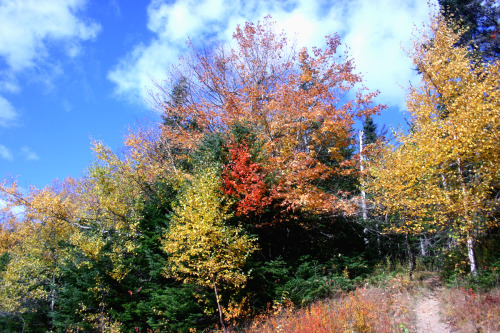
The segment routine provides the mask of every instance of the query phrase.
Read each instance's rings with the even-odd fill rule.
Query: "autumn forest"
[[[429,26],[415,33],[412,47],[407,51],[421,82],[407,90],[408,129],[386,130],[371,117],[383,113],[386,107],[376,103],[377,91],[368,91],[337,34],[328,35],[324,48],[302,48],[276,28],[271,17],[236,28],[233,49],[225,45],[197,47],[193,45],[163,82],[155,82],[152,101],[159,114],[157,127],[132,129],[124,139],[123,148],[117,153],[98,140],[93,143],[94,159],[82,178],[61,180],[41,189],[22,189],[13,179],[0,182],[0,196],[5,203],[0,224],[0,332],[159,332],[244,331],[256,317],[284,308],[301,309],[320,300],[351,292],[356,297],[357,288],[388,276],[399,267],[406,282],[418,279],[418,271],[434,272],[444,284],[492,289],[500,284],[500,238],[498,221],[500,212],[500,69],[498,25],[489,30],[448,9],[433,17]],[[362,326],[347,331],[370,332],[379,330]],[[388,331],[405,332],[395,326]]]

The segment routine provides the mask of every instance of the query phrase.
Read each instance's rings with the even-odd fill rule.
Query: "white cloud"
[[[11,161],[13,160],[13,156],[9,149],[3,145],[0,144],[0,158],[2,158],[6,160]]]
[[[0,127],[9,127],[15,124],[17,120],[18,116],[18,115],[14,108],[9,101],[4,98],[5,97],[0,96]]]
[[[89,40],[95,38],[100,29],[98,24],[86,21],[79,17],[79,11],[85,8],[87,0],[10,0],[0,2],[0,92],[17,93],[21,90],[17,80],[18,74],[36,66],[36,75],[32,78],[36,82],[40,82],[50,90],[53,77],[61,72],[57,63],[50,55],[50,46],[62,47],[68,57],[74,57],[79,54],[81,41]],[[0,127],[7,127],[14,124],[18,116],[13,106],[4,97],[0,96]]]
[[[429,19],[429,9],[424,1],[396,1],[389,0],[367,1],[358,0],[354,6],[347,22],[349,29],[345,37],[346,42],[350,48],[350,53],[355,60],[357,70],[363,73],[368,87],[372,89],[379,89],[381,93],[379,101],[404,108],[405,91],[397,85],[408,86],[408,81],[414,81],[417,73],[412,69],[413,65],[402,48],[408,48],[411,34],[415,25],[420,26]]]
[[[35,161],[39,160],[39,156],[30,148],[26,146],[23,146],[21,150],[21,151],[24,156],[26,160],[31,161]]]
[[[248,0],[208,0],[196,1],[192,0],[180,1],[152,0],[148,8],[148,28],[156,35],[149,43],[136,45],[108,74],[108,78],[116,84],[115,91],[117,95],[135,100],[148,100],[148,89],[151,85],[150,77],[164,79],[170,65],[175,65],[179,56],[186,51],[185,41],[189,36],[193,41],[204,40],[215,37],[221,41],[231,43],[231,37],[236,25],[249,21],[255,22],[269,13],[277,23],[278,27],[283,28],[292,39],[296,35],[298,46],[323,46],[325,36],[338,32],[350,49],[350,53],[355,59],[357,71],[363,73],[366,81],[366,86],[373,90],[377,89],[381,91],[378,101],[389,105],[403,107],[405,93],[398,85],[405,85],[416,76],[410,61],[399,47],[408,43],[414,23],[419,25],[429,19],[427,2],[419,0],[374,0],[370,1],[362,0],[316,1],[306,0],[268,1]]]
[[[78,11],[85,7],[87,0],[13,0],[0,2],[0,22],[2,22],[0,30],[0,54],[5,60],[9,68],[16,72],[34,66],[36,62],[45,60],[48,56],[47,44],[53,42],[61,42],[69,56],[75,56],[78,52],[77,42],[81,40],[88,40],[95,37],[101,27],[95,23],[88,23],[77,17]]]

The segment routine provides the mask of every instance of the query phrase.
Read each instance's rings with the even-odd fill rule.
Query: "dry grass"
[[[244,331],[248,333],[263,333],[280,332],[284,333],[315,332],[319,333],[340,332],[405,332],[405,328],[411,330],[411,324],[414,320],[411,303],[411,296],[407,293],[401,292],[396,289],[362,288],[336,298],[314,303],[306,308],[295,311],[284,309],[279,313],[255,319],[251,327]]]
[[[416,281],[410,282],[403,276],[399,275],[390,280],[386,280],[383,287],[370,287],[360,288],[349,293],[343,293],[334,298],[316,302],[304,308],[296,310],[291,303],[271,308],[267,313],[256,317],[248,327],[237,331],[248,333],[284,333],[377,332],[416,332],[416,302],[422,294],[431,291],[439,294],[440,305],[446,321],[450,324],[454,332],[500,332],[500,288],[487,293],[478,293],[461,288],[443,289],[438,277],[433,274],[429,274]]]
[[[444,312],[446,316],[446,320],[451,324],[453,329],[460,332],[500,332],[500,288],[487,293],[475,293],[472,289],[456,288],[444,290],[441,295],[441,302],[444,307]]]

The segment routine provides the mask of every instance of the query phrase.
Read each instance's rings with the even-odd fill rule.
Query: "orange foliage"
[[[277,33],[269,16],[263,22],[249,23],[237,28],[233,36],[237,46],[231,50],[220,47],[208,50],[192,48],[192,52],[173,76],[172,88],[180,82],[185,83],[181,98],[160,85],[160,92],[154,99],[164,115],[163,135],[177,151],[184,152],[195,147],[207,132],[223,132],[236,122],[245,123],[264,144],[264,149],[269,159],[267,168],[276,171],[279,184],[274,195],[288,206],[296,206],[317,211],[352,211],[352,207],[342,198],[329,191],[320,190],[316,184],[341,173],[340,163],[346,159],[342,151],[353,143],[352,126],[356,117],[378,113],[384,106],[370,106],[377,92],[365,93],[365,88],[356,88],[362,81],[361,76],[355,73],[353,62],[346,53],[339,55],[340,39],[337,35],[326,37],[326,49],[313,48],[311,53],[305,47],[298,52],[288,45],[289,41],[283,33]],[[348,96],[357,96],[351,100]]]

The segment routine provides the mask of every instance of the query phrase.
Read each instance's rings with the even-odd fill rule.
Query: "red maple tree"
[[[230,161],[223,173],[223,192],[238,199],[236,214],[237,216],[246,215],[253,213],[263,213],[266,207],[273,201],[269,195],[269,188],[265,181],[265,173],[261,165],[253,161],[248,144],[238,144],[232,143],[229,149],[229,157]]]

